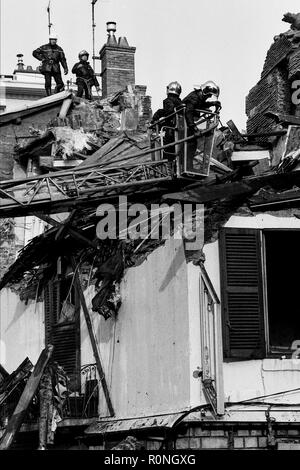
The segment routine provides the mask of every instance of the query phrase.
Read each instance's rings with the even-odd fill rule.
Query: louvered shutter
[[[264,308],[263,297],[260,231],[252,229],[243,229],[223,228],[220,234],[220,251],[223,318],[224,346],[225,357],[247,359],[265,357]]]
[[[61,324],[57,323],[60,312],[60,282],[56,280],[51,280],[46,286],[44,290],[45,320],[45,332],[46,344],[52,344],[54,348],[52,356],[52,360],[58,362],[58,364],[62,366],[67,374],[71,374],[78,373],[80,361],[80,337],[79,318],[76,314],[76,321],[69,324]]]
[[[48,282],[44,289],[44,299],[45,321],[45,343],[46,345],[51,344],[51,336],[52,326],[54,322],[53,313],[54,315],[53,302],[53,282],[51,281],[49,282]]]
[[[58,362],[64,369],[67,374],[72,374],[76,372],[77,368],[77,332],[74,323],[69,325],[54,325],[52,329],[52,342],[54,349],[52,357],[54,361]]]

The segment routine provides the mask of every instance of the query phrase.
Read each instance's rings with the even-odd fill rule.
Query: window
[[[262,358],[275,355],[290,357],[293,351],[292,346],[293,341],[300,340],[300,316],[297,311],[299,288],[296,273],[299,265],[300,257],[298,246],[300,231],[286,230],[263,230],[223,228],[220,234],[220,251],[222,294],[223,328],[224,353],[226,358],[247,359]]]
[[[62,263],[58,263],[60,273],[57,273],[55,277],[49,281],[44,291],[45,317],[45,332],[46,344],[53,344],[54,348],[52,359],[60,364],[69,376],[79,376],[80,364],[80,320],[79,316],[80,312],[79,300],[73,282],[73,274],[66,263],[62,259]]]

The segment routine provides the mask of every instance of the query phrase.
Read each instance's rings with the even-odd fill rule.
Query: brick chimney
[[[100,51],[102,85],[102,95],[104,98],[108,95],[124,89],[128,85],[135,85],[135,64],[134,59],[136,48],[134,47],[130,47],[125,37],[120,37],[118,41],[115,36],[116,28],[116,22],[107,22],[107,27],[108,37],[107,42]]]

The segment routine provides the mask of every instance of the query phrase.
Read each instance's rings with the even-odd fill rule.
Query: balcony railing
[[[61,368],[52,375],[52,381],[54,393],[54,405],[59,415],[60,419],[75,419],[92,418],[98,416],[99,400],[99,379],[96,364],[88,364],[81,367],[80,372],[80,382],[77,377],[76,381],[72,380],[65,374]],[[0,430],[6,427],[17,405],[26,383],[25,379],[4,402],[0,405]],[[37,424],[40,414],[40,395],[38,390],[29,406],[23,424]]]
[[[62,419],[67,418],[90,418],[98,416],[99,394],[99,380],[97,372],[96,364],[89,364],[81,367],[80,374],[80,385],[79,390],[74,388],[67,376],[63,386],[58,379],[56,388],[57,390],[59,401],[59,412]]]

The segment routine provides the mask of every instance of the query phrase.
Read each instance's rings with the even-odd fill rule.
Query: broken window
[[[295,307],[298,303],[298,292],[297,277],[294,273],[299,265],[300,255],[297,248],[300,232],[289,230],[265,230],[225,228],[221,230],[220,243],[220,252],[222,291],[224,352],[227,358],[252,359],[265,357],[274,355],[291,357],[295,349],[293,343],[300,339],[300,316]]]

